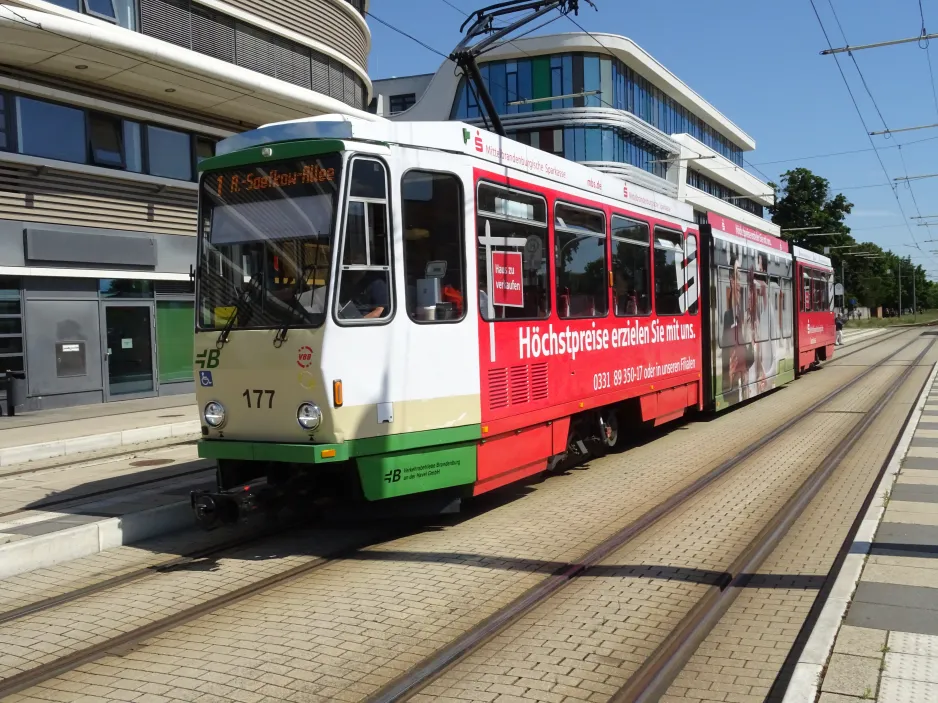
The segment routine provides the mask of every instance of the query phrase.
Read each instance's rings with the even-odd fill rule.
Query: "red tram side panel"
[[[479,449],[477,494],[544,470],[550,457],[567,451],[571,419],[630,400],[630,417],[658,424],[680,417],[689,408],[702,408],[702,338],[698,294],[698,232],[672,221],[638,213],[477,169],[475,174],[477,257],[480,297],[479,340],[483,440]]]
[[[833,269],[829,258],[798,247],[793,247],[796,266],[796,279],[798,283],[798,297],[796,309],[796,341],[798,353],[798,374],[802,374],[817,363],[833,358],[835,341],[834,294]]]

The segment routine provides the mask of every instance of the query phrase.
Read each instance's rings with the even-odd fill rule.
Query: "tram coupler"
[[[190,504],[198,524],[205,529],[213,529],[220,525],[234,524],[262,511],[275,512],[285,503],[286,492],[280,487],[269,485],[265,479],[260,480],[223,492],[214,492],[205,490],[191,491],[190,496]]]

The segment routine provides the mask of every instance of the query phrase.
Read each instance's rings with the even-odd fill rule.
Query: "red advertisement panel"
[[[788,242],[768,234],[761,232],[741,223],[709,211],[708,216],[708,222],[714,230],[739,237],[763,246],[783,252],[789,252],[789,246]]]
[[[523,262],[521,252],[504,252],[494,251],[491,253],[493,284],[493,304],[497,306],[524,307],[522,266]]]

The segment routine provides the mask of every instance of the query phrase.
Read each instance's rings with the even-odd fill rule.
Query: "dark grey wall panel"
[[[196,260],[196,237],[192,236],[171,234],[152,234],[123,230],[112,230],[52,225],[38,225],[26,222],[0,220],[0,266],[41,266],[46,265],[58,268],[129,268],[139,270],[142,262],[135,261],[128,265],[112,264],[60,259],[44,262],[31,259],[28,264],[24,252],[24,231],[33,229],[56,233],[57,236],[75,236],[99,235],[105,237],[128,237],[148,239],[154,243],[156,262],[148,265],[156,272],[165,273],[189,273],[190,265],[194,265]],[[113,240],[106,240],[109,247]]]
[[[145,235],[117,234],[98,234],[79,230],[67,231],[32,228],[26,228],[26,257],[29,262],[75,263],[114,266],[155,267],[157,262],[156,245],[152,237]]]

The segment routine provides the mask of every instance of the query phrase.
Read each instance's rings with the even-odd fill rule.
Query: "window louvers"
[[[191,48],[192,24],[192,16],[188,0],[140,0],[140,31],[144,34],[186,48]]]
[[[356,84],[352,74],[348,69],[344,69],[344,102],[352,106],[355,106],[356,98]]]
[[[339,62],[297,43],[226,16],[195,5],[188,0],[139,0],[141,33],[151,37],[238,65],[335,98],[357,109],[364,109],[365,86],[357,74]]]
[[[304,47],[298,46],[274,37],[274,53],[276,57],[277,77],[282,80],[309,89],[311,85],[311,77],[310,72],[311,62],[309,50]]]
[[[326,95],[330,95],[329,84],[329,70],[328,59],[317,52],[313,52],[311,57],[312,75],[312,89]]]
[[[337,97],[342,101],[344,97],[344,81],[343,68],[342,64],[334,60],[329,60],[329,90],[327,94]]]
[[[236,61],[238,65],[276,78],[276,51],[268,33],[239,22],[236,29]]]
[[[232,63],[235,62],[235,22],[221,15],[193,6],[192,11],[192,50]]]

